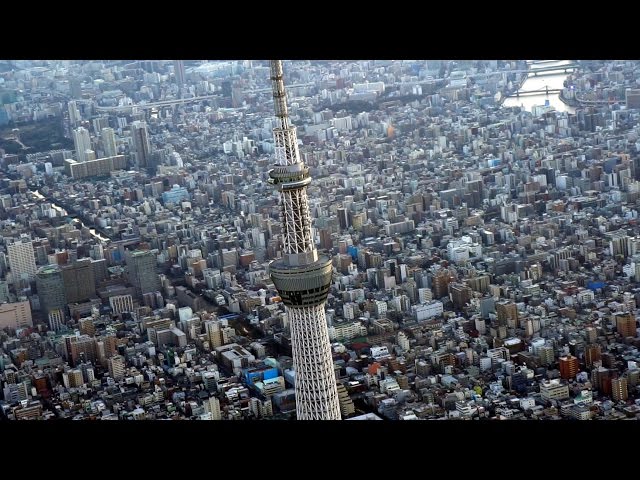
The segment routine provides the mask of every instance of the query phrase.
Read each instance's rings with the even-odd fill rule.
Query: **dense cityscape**
[[[64,419],[89,420],[218,420],[343,418],[347,420],[634,419],[640,417],[640,356],[636,314],[640,296],[640,61],[516,60],[283,61],[286,101],[279,105],[277,67],[268,61],[21,60],[0,62],[0,418],[7,420]],[[328,367],[335,411],[323,416],[301,407],[300,382],[309,377],[302,359]],[[321,361],[301,348],[294,324],[304,319],[293,306],[307,304],[304,295],[318,297],[309,307],[323,323],[317,335],[328,337],[328,357]],[[299,253],[287,224],[297,201],[310,215],[294,214],[304,236]],[[328,283],[303,287],[312,266],[322,264]],[[303,297],[281,287],[295,265]]]

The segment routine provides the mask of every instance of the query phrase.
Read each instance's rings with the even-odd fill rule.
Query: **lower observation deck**
[[[328,257],[321,255],[315,262],[303,265],[290,265],[283,259],[274,260],[269,266],[270,275],[285,305],[290,308],[315,306],[324,303],[328,295],[332,277],[332,263]]]

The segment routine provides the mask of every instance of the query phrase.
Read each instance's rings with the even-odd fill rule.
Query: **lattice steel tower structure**
[[[290,327],[295,375],[296,408],[297,418],[303,420],[337,420],[341,418],[333,363],[325,313],[325,305],[332,277],[332,264],[329,258],[318,254],[311,235],[311,221],[306,190],[311,181],[309,169],[300,161],[295,127],[291,125],[287,108],[281,60],[272,60],[270,66],[275,112],[279,124],[273,129],[276,165],[269,173],[269,182],[275,185],[280,195],[280,214],[283,230],[283,257],[272,262],[269,267],[270,275],[285,305]]]

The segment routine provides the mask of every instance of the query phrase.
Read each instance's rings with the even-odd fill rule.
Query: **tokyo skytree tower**
[[[311,235],[311,220],[306,189],[311,182],[309,170],[299,159],[296,129],[289,121],[281,60],[272,60],[270,64],[270,69],[277,126],[273,129],[276,165],[269,173],[269,181],[279,190],[283,243],[283,257],[272,262],[269,267],[270,275],[285,305],[290,327],[295,375],[296,408],[297,418],[301,420],[337,420],[341,418],[333,363],[325,313],[325,305],[332,277],[332,264],[329,258],[318,254]]]

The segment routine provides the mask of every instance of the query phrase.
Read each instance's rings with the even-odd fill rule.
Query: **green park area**
[[[0,130],[0,147],[8,154],[12,154],[23,155],[56,149],[73,148],[73,140],[64,137],[62,123],[60,118],[49,118],[49,119],[18,125],[9,124]],[[18,128],[17,132],[13,129]]]

